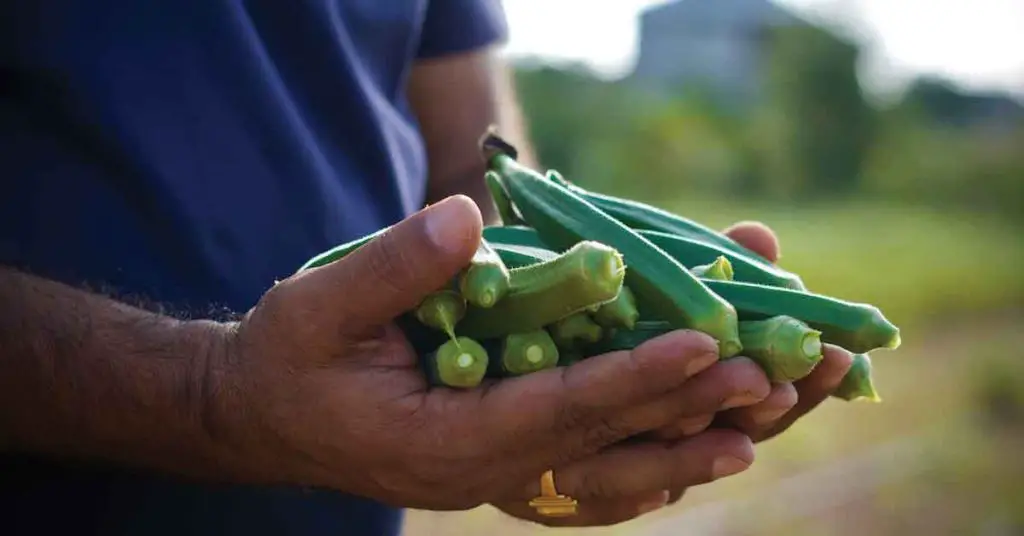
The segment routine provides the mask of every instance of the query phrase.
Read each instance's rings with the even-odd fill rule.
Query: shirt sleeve
[[[422,28],[417,57],[423,59],[469,51],[490,45],[504,42],[508,36],[507,22],[501,0],[429,0]]]

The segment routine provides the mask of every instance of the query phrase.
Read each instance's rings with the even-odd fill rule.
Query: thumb
[[[304,307],[317,318],[329,320],[326,324],[340,327],[343,334],[358,334],[387,323],[419,304],[426,295],[441,288],[469,263],[479,243],[482,229],[482,216],[475,202],[467,196],[455,195],[422,210],[389,228],[386,232],[339,260],[301,273],[293,284],[303,287]]]

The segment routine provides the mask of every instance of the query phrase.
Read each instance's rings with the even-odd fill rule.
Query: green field
[[[919,323],[927,323],[943,317],[987,312],[1024,303],[1024,278],[1020,275],[1024,262],[1024,243],[1019,236],[1021,232],[1000,220],[977,214],[949,214],[923,208],[850,203],[829,207],[792,209],[761,204],[744,207],[733,202],[693,199],[662,206],[717,228],[722,228],[738,220],[753,219],[765,222],[778,233],[782,246],[781,266],[800,274],[809,287],[827,294],[877,305],[895,322],[910,329]]]
[[[689,199],[663,206],[719,228],[738,220],[758,219],[774,227],[782,241],[782,267],[798,272],[811,289],[848,299],[873,303],[903,329],[903,345],[898,351],[877,352],[874,362],[883,404],[830,402],[779,438],[759,445],[755,465],[741,475],[693,490],[676,506],[636,521],[603,530],[547,530],[507,518],[486,507],[462,513],[409,512],[407,536],[462,534],[518,535],[535,534],[690,534],[770,535],[937,534],[1019,533],[1024,509],[1024,458],[1018,455],[1024,443],[1024,354],[1024,245],[1017,227],[984,217],[864,203],[799,209]]]

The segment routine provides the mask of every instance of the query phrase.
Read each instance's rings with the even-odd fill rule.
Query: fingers
[[[687,488],[677,488],[669,491],[668,505],[672,505],[678,502],[685,494]]]
[[[455,195],[431,206],[398,223],[382,235],[338,261],[297,275],[286,283],[292,287],[289,291],[303,294],[297,300],[311,317],[325,319],[330,329],[343,329],[347,333],[359,333],[366,329],[387,323],[402,313],[413,308],[429,293],[445,285],[471,258],[478,244],[482,226],[481,214],[476,204],[467,196]]]
[[[567,434],[560,444],[561,460],[573,460],[597,451],[607,445],[666,426],[678,420],[713,413],[719,409],[754,404],[768,395],[771,387],[761,369],[745,358],[726,360],[699,374],[679,388],[648,403],[626,408],[574,433]]]
[[[650,434],[653,439],[660,441],[674,441],[686,437],[693,436],[703,431],[709,427],[715,418],[715,414],[705,414],[695,417],[686,417],[659,429]]]
[[[748,437],[736,430],[716,429],[672,444],[656,443],[639,443],[615,445],[589,458],[555,469],[556,487],[560,493],[570,495],[582,504],[595,499],[623,497],[700,485],[744,471],[754,462],[753,444]],[[539,479],[520,491],[519,499],[528,500],[540,493]]]
[[[788,428],[792,423],[818,406],[836,389],[844,376],[852,365],[853,353],[834,345],[826,344],[824,348],[824,355],[822,360],[808,376],[794,383],[799,399],[793,409],[782,416],[765,436],[765,438],[774,436]]]
[[[534,509],[528,505],[528,501],[517,500],[500,503],[495,505],[505,512],[518,518],[532,521],[550,527],[591,527],[616,525],[633,519],[662,507],[667,503],[667,493],[663,491],[656,491],[630,496],[610,499],[600,498],[591,499],[578,505],[577,515],[569,517],[546,517],[538,515]]]
[[[609,429],[610,419],[626,408],[637,407],[679,388],[690,378],[711,365],[718,359],[716,341],[703,333],[680,330],[651,339],[630,352],[622,351],[592,357],[568,367],[561,367],[501,381],[490,387],[480,401],[480,413],[488,417],[482,425],[489,428],[490,435],[513,444],[543,443],[545,448],[540,456],[531,460],[530,470],[541,470],[566,459],[556,446],[569,437],[575,439],[588,433],[592,442],[588,447],[595,450],[639,431],[629,428]]]
[[[739,411],[728,415],[728,421],[732,424],[748,431],[756,441],[764,441],[786,430],[797,420],[811,411],[823,402],[839,384],[852,364],[852,353],[834,345],[825,344],[822,360],[809,375],[793,383],[798,400],[789,411],[783,413],[773,420],[763,416],[761,424],[754,425],[752,416]]]
[[[765,225],[759,222],[740,222],[731,226],[724,231],[725,234],[745,247],[764,257],[773,263],[777,262],[780,250],[778,241],[773,231]]]
[[[761,437],[765,431],[773,427],[780,418],[793,409],[798,402],[798,393],[793,384],[789,383],[773,384],[771,393],[762,401],[751,406],[728,410],[721,416],[722,420],[727,420],[738,429],[754,439]]]
[[[752,361],[743,357],[736,357],[717,363],[688,382],[684,390],[680,390],[674,399],[667,400],[663,409],[664,413],[649,419],[642,424],[650,426],[647,430],[658,429],[650,435],[661,440],[671,440],[696,434],[705,429],[719,411],[756,404],[770,395],[771,385],[761,368]],[[676,413],[667,413],[674,409]],[[639,416],[630,416],[635,420]]]

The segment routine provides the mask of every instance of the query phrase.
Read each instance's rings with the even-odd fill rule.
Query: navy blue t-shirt
[[[0,263],[75,285],[86,284],[142,297],[199,316],[221,308],[244,313],[271,285],[320,251],[398,221],[425,204],[426,154],[403,90],[413,60],[472,50],[504,39],[506,28],[499,0],[10,0],[0,6]],[[356,498],[324,491],[202,487],[100,467],[74,466],[10,456],[0,459],[0,534],[44,533],[113,534],[399,534],[401,511]]]

